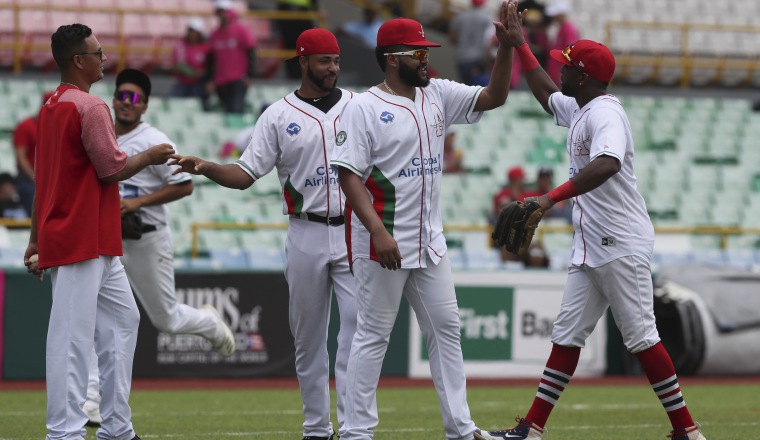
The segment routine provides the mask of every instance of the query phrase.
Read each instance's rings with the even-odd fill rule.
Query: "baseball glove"
[[[544,211],[535,197],[526,198],[525,203],[518,201],[509,203],[500,213],[495,226],[492,238],[499,247],[503,247],[510,252],[519,255],[524,255],[529,247],[535,231],[543,215]]]

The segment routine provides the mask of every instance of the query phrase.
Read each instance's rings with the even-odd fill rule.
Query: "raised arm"
[[[401,255],[395,240],[387,230],[381,219],[373,208],[372,203],[366,188],[358,175],[346,168],[339,167],[339,177],[341,188],[344,192],[351,208],[371,235],[373,244],[381,266],[391,270],[395,270],[401,267]]]
[[[173,174],[184,172],[196,175],[202,175],[219,184],[225,187],[244,190],[248,188],[254,183],[254,179],[239,166],[235,164],[228,164],[222,165],[193,156],[183,156],[175,154],[171,156],[172,160],[168,165],[176,165],[180,167]]]
[[[496,35],[500,42],[500,47],[503,45],[510,45],[514,47],[521,64],[522,70],[528,84],[534,96],[542,106],[547,113],[552,114],[548,104],[549,96],[554,93],[559,91],[557,86],[540,65],[530,50],[528,43],[525,41],[521,25],[523,14],[525,13],[517,14],[517,1],[511,1],[506,5],[507,13],[507,26],[502,26],[496,25]]]
[[[499,107],[505,103],[509,92],[509,88],[512,75],[513,59],[514,55],[510,42],[503,38],[498,36],[506,33],[506,27],[511,26],[508,20],[508,4],[506,0],[501,5],[499,20],[492,22],[496,28],[496,34],[499,40],[499,45],[488,85],[480,94],[473,111],[486,111]],[[510,0],[509,4],[516,3],[516,0]]]

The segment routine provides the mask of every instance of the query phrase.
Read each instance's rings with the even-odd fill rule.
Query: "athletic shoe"
[[[333,440],[333,435],[328,436],[330,437],[309,436],[304,436],[302,440]]]
[[[206,304],[200,307],[206,310],[213,315],[222,331],[222,336],[217,342],[213,343],[213,347],[223,356],[228,357],[232,355],[235,351],[235,339],[228,325],[225,323],[217,309],[213,306],[209,304]]]
[[[541,440],[543,435],[544,429],[533,423],[524,419],[518,418],[514,420],[518,421],[518,425],[511,429],[499,431],[482,431],[477,428],[474,434],[474,438],[478,440],[506,440],[510,439],[523,440]]]
[[[701,432],[698,425],[696,425],[691,427],[676,431],[672,431],[667,437],[671,438],[674,440],[707,440]]]
[[[87,415],[88,419],[85,425],[91,427],[99,427],[102,422],[102,418],[99,409],[99,404],[91,400],[86,400],[83,406],[83,412]]]
[[[131,439],[133,440],[142,440],[139,438],[140,437],[136,435],[136,436]]]

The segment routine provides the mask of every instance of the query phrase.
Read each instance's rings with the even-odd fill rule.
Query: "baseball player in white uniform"
[[[190,195],[193,190],[191,176],[185,174],[173,175],[174,168],[162,164],[150,166],[119,184],[122,214],[137,211],[142,219],[142,237],[138,239],[123,239],[124,254],[122,259],[132,290],[143,306],[150,320],[160,331],[172,334],[193,334],[205,337],[223,356],[229,356],[234,352],[235,342],[231,331],[215,307],[209,304],[197,309],[177,301],[175,289],[172,236],[168,223],[168,203]],[[174,144],[163,132],[140,119],[146,111],[151,90],[151,82],[147,75],[136,69],[125,69],[119,73],[116,79],[116,89],[112,105],[115,113],[115,131],[120,149],[130,156],[137,154],[158,143]],[[90,420],[88,424],[97,425],[100,421],[99,407],[100,399],[97,358],[93,353],[90,365],[87,398],[83,408]]]
[[[352,99],[353,93],[336,87],[339,71],[339,48],[335,35],[324,29],[309,29],[298,37],[297,54],[302,73],[301,87],[268,107],[258,120],[248,146],[236,164],[221,165],[188,156],[175,161],[187,172],[204,175],[225,187],[245,189],[276,167],[283,193],[283,214],[290,216],[286,246],[287,266],[285,271],[290,297],[289,315],[291,330],[295,339],[296,367],[303,403],[304,422],[303,429],[304,440],[331,439],[334,431],[330,418],[329,365],[327,338],[332,292],[334,288],[340,312],[340,325],[335,371],[338,425],[343,425],[346,388],[344,379],[349,350],[356,326],[356,309],[354,280],[350,272],[347,255],[343,212],[344,200],[336,171],[328,166],[336,136],[336,127],[342,108]]]
[[[337,170],[347,198],[347,241],[357,287],[358,317],[348,365],[345,423],[340,433],[341,440],[371,439],[378,422],[376,390],[387,345],[398,311],[402,294],[408,299],[416,314],[428,348],[432,376],[438,396],[447,439],[472,439],[477,429],[471,418],[466,398],[466,380],[460,341],[460,319],[443,230],[440,203],[442,160],[445,133],[450,124],[476,123],[484,111],[501,106],[507,98],[512,61],[512,48],[499,49],[489,85],[483,88],[428,77],[428,48],[440,45],[427,41],[420,23],[405,17],[384,22],[377,35],[376,58],[385,75],[383,83],[356,97],[344,108],[331,164]],[[506,6],[502,7],[501,21],[493,23],[498,27],[504,27]]]
[[[502,37],[512,42],[520,58],[527,81],[536,98],[559,126],[568,127],[567,148],[570,159],[570,180],[537,199],[545,210],[561,200],[572,199],[574,234],[572,255],[560,312],[552,331],[553,348],[544,370],[534,402],[526,416],[513,429],[480,433],[479,439],[541,439],[548,417],[573,375],[586,340],[609,306],[622,336],[626,348],[637,356],[655,392],[670,418],[673,430],[670,437],[679,440],[705,440],[687,409],[671,359],[660,341],[653,311],[653,290],[650,263],[654,240],[654,230],[643,199],[637,189],[633,163],[634,145],[627,116],[618,98],[606,93],[615,69],[615,59],[607,46],[588,40],[580,40],[561,51],[552,49],[550,55],[563,65],[561,71],[561,93],[535,59],[521,33],[509,28]],[[509,23],[519,23],[520,17],[510,4]]]

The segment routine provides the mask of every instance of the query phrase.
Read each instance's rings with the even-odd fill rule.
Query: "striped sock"
[[[541,379],[536,396],[530,409],[525,419],[543,428],[551,412],[567,385],[568,385],[577,366],[581,349],[578,347],[565,347],[554,344],[552,348],[552,351]]]
[[[658,343],[654,346],[636,354],[644,370],[655,393],[666,411],[674,430],[686,429],[695,425],[689,412],[681,392],[680,387],[671,358],[662,344]]]

